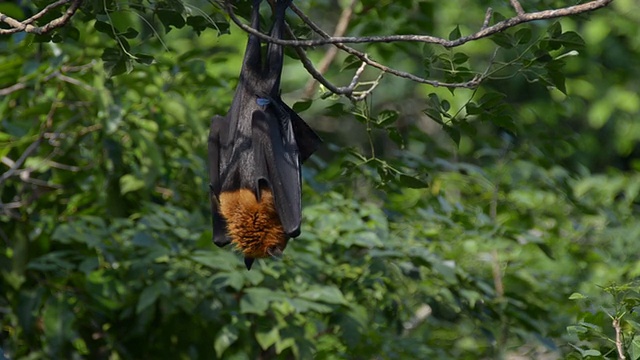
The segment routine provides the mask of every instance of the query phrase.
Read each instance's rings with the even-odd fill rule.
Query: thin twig
[[[521,16],[525,14],[525,12],[522,7],[518,0],[510,0],[510,2],[512,6],[516,12],[518,16]]]
[[[489,23],[493,14],[493,10],[491,7],[487,8],[487,9],[481,30],[482,30],[486,29],[489,25]]]
[[[1,175],[0,176],[0,186],[10,177],[16,174],[18,170],[24,163],[31,154],[37,149],[41,142],[42,137],[38,137],[38,139],[27,147],[27,149],[23,153],[18,159],[18,160],[14,162],[10,169]]]

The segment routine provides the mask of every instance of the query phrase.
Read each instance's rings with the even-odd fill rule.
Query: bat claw
[[[253,264],[255,259],[253,258],[245,257],[244,262],[247,269],[247,270],[251,270],[252,264]]]
[[[280,249],[276,247],[273,247],[269,249],[268,248],[267,252],[271,257],[277,259],[281,259],[283,255],[283,251]]]

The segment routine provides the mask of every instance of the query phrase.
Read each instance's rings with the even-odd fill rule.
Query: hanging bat
[[[280,85],[283,62],[283,49],[281,45],[269,43],[266,52],[266,61],[262,61],[261,40],[250,33],[243,61],[239,82],[229,112],[224,116],[214,116],[211,123],[208,145],[212,217],[213,221],[213,242],[221,247],[231,243],[244,255],[246,268],[250,270],[255,258],[280,256],[285,248],[289,239],[299,235],[301,222],[301,165],[319,146],[322,139],[288,106],[280,98]],[[271,37],[281,39],[285,20],[285,11],[292,0],[278,0],[275,9],[275,19],[270,33]],[[260,19],[259,9],[261,0],[253,0],[251,25],[259,31]]]

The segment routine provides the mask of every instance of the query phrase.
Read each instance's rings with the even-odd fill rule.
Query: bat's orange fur
[[[220,197],[220,212],[227,222],[227,231],[237,249],[241,251],[246,258],[259,258],[270,257],[274,254],[281,253],[287,245],[287,239],[275,208],[272,192],[267,189],[261,189],[261,202],[257,201],[253,191],[248,189],[241,189],[231,192],[221,192]]]

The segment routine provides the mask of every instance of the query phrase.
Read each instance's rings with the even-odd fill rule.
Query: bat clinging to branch
[[[319,147],[321,141],[315,132],[288,106],[280,98],[280,82],[283,63],[283,50],[281,45],[271,43],[267,46],[266,61],[262,61],[261,42],[256,36],[249,35],[238,86],[233,99],[231,107],[226,116],[216,116],[212,119],[209,138],[209,164],[214,243],[220,247],[232,243],[244,254],[246,267],[250,269],[254,259],[281,255],[289,239],[300,235],[301,213],[301,178],[300,165]],[[278,0],[275,9],[275,19],[270,35],[275,38],[282,38],[286,10],[292,0]],[[260,0],[254,0],[252,12],[252,28],[259,29],[260,16],[259,11]]]

